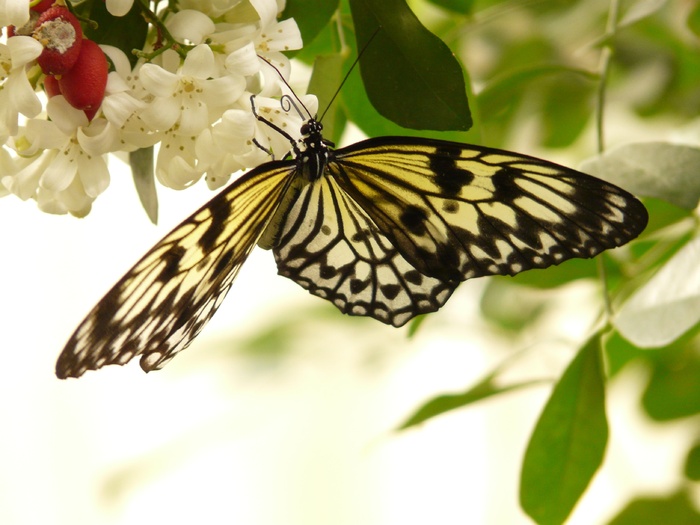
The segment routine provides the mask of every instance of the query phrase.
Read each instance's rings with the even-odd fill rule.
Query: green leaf
[[[349,119],[355,124],[369,137],[397,135],[402,136],[413,136],[428,137],[465,143],[480,143],[480,138],[475,125],[469,132],[457,131],[447,131],[443,132],[419,130],[405,128],[379,114],[369,100],[359,75],[351,74],[341,92],[341,102],[347,113]]]
[[[158,214],[158,201],[155,183],[153,161],[153,147],[137,149],[129,154],[129,159],[135,186],[140,201],[149,218],[153,224],[157,224]]]
[[[597,278],[598,274],[595,261],[591,259],[571,259],[559,265],[545,269],[528,271],[521,273],[511,277],[504,277],[500,278],[516,284],[535,287],[545,289],[552,289],[571,282],[578,279],[587,278]]]
[[[687,23],[688,28],[697,36],[700,36],[700,3],[697,3],[688,16]]]
[[[324,128],[324,135],[334,142],[338,141],[344,129],[346,121],[345,113],[338,104],[329,105],[340,87],[343,77],[343,70],[346,58],[339,53],[327,55],[317,56],[314,65],[313,71],[307,91],[317,96],[319,103],[319,109],[322,113],[318,116],[322,121]]]
[[[404,0],[386,0],[379,2],[368,0],[349,0],[357,38],[358,49],[364,50],[360,62],[361,75],[370,100],[379,113],[403,127],[415,129],[452,130],[468,130],[472,125],[462,68],[447,45],[423,26],[408,7]]]
[[[700,357],[697,347],[698,343],[692,339],[660,350],[653,363],[651,377],[642,397],[642,404],[647,414],[652,418],[658,421],[668,421],[696,415],[700,413]]]
[[[426,314],[422,314],[412,319],[408,326],[407,338],[410,339],[416,335],[428,316]]]
[[[629,26],[649,16],[658,11],[667,4],[668,0],[636,0],[622,16],[618,22],[618,28]]]
[[[630,343],[619,334],[619,332],[615,331],[605,338],[604,345],[608,365],[607,369],[609,378],[614,377],[619,371],[623,369],[626,364],[642,356],[646,353]]]
[[[509,63],[502,64],[506,72],[489,81],[476,98],[480,114],[488,116],[487,134],[488,140],[498,143],[509,133],[521,113],[520,108],[526,106],[528,111],[535,111],[536,117],[544,119],[543,127],[547,145],[556,147],[568,144],[578,135],[590,114],[590,109],[587,101],[594,86],[595,77],[590,72],[557,64],[542,64],[542,60],[556,60],[547,58],[549,50],[537,41],[533,41],[513,57],[516,67]],[[535,62],[534,66],[523,67],[518,64]]]
[[[542,383],[544,381],[538,380],[532,380],[500,387],[495,384],[495,379],[501,368],[501,366],[477,384],[463,393],[442,395],[432,399],[427,402],[418,409],[403,423],[398,428],[399,431],[422,423],[446,412],[461,408],[465,406],[498,394],[500,394]]]
[[[641,348],[651,348],[665,346],[676,340],[700,321],[700,253],[700,238],[696,238],[686,244],[650,279],[640,288],[622,305],[613,321],[615,326],[625,338]]]
[[[646,208],[649,214],[649,222],[645,230],[645,237],[654,232],[661,229],[693,216],[692,212],[688,210],[669,203],[668,201],[655,198],[646,198],[644,202]]]
[[[539,525],[553,525],[563,523],[587,487],[602,462],[608,437],[608,428],[605,411],[604,377],[598,333],[583,347],[564,373],[554,390],[541,415],[526,450],[520,484],[520,500],[522,508]]]
[[[466,15],[471,14],[473,10],[474,6],[474,0],[429,0],[433,4],[448,10]]]
[[[659,198],[691,211],[696,208],[700,200],[700,177],[698,177],[698,166],[700,166],[700,148],[663,142],[648,142],[644,143],[632,143],[611,150],[582,164],[580,170],[618,185],[637,195]]]
[[[329,23],[339,4],[339,0],[288,0],[284,10],[281,15],[280,19],[294,18],[298,26],[302,36],[304,47],[311,43],[318,35]]]
[[[638,498],[632,501],[614,518],[610,521],[608,525],[658,525],[662,524],[675,525],[700,525],[700,515],[694,507],[687,494],[680,492],[664,498]]]
[[[484,318],[502,330],[507,330],[519,335],[525,329],[538,321],[542,312],[546,310],[546,306],[551,299],[545,294],[526,286],[514,286],[510,279],[490,278],[481,297],[480,306],[481,312]]]
[[[590,119],[591,113],[589,101],[592,97],[595,84],[582,75],[562,74],[550,79],[546,88],[542,90],[544,99],[542,112],[544,136],[542,142],[545,147],[552,148],[561,148],[570,145],[581,133]]]
[[[700,441],[695,443],[695,444],[690,450],[687,457],[684,469],[684,473],[687,478],[693,481],[700,481]]]

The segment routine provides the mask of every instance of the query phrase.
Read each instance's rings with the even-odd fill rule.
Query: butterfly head
[[[306,143],[308,139],[318,138],[322,139],[322,134],[323,126],[320,122],[313,118],[311,118],[302,125],[300,130],[302,136],[302,140]]]

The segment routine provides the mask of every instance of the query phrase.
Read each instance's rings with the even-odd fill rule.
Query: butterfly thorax
[[[322,176],[328,163],[333,158],[332,151],[329,146],[333,144],[322,137],[322,124],[314,119],[309,119],[301,128],[302,137],[301,140],[302,146],[297,153],[297,170],[302,177],[310,182],[317,180]]]
[[[281,232],[280,227],[287,216],[290,208],[295,202],[304,187],[317,181],[323,176],[327,166],[334,158],[331,142],[322,137],[322,124],[313,118],[303,124],[301,128],[301,139],[297,142],[293,142],[292,146],[295,162],[293,177],[284,192],[276,211],[258,242],[258,246],[264,249],[269,249],[278,246]]]

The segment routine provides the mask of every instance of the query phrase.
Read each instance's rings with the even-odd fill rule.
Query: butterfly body
[[[632,195],[613,185],[559,165],[516,153],[458,143],[409,137],[376,137],[336,150],[322,137],[321,125],[312,118],[303,125],[301,143],[291,141],[292,159],[268,162],[240,177],[162,239],[112,288],[75,331],[59,358],[56,369],[58,377],[78,376],[108,364],[123,364],[139,354],[144,371],[156,370],[189,345],[222,302],[243,262],[256,244],[273,251],[280,275],[291,278],[311,293],[330,301],[345,314],[369,316],[398,328],[417,315],[439,310],[462,280],[487,275],[513,275],[532,268],[544,268],[574,257],[588,258],[632,240],[646,227],[647,211]]]

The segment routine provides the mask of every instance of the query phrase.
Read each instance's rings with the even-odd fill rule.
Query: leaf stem
[[[619,15],[619,0],[610,0],[610,7],[606,26],[605,43],[602,49],[599,70],[599,83],[597,95],[596,112],[596,125],[597,147],[598,153],[602,153],[605,149],[604,132],[604,119],[607,83],[608,80],[613,52],[614,41],[617,30],[617,23]]]
[[[139,0],[142,14],[146,21],[154,27],[157,34],[157,38],[154,44],[153,51],[149,53],[139,50],[133,50],[134,54],[139,57],[150,61],[168,49],[176,51],[180,57],[184,59],[189,51],[196,46],[184,44],[178,41],[173,37],[157,14],[150,9],[148,0]]]
[[[619,14],[619,0],[610,0],[610,5],[606,27],[605,42],[602,49],[599,70],[600,70],[596,106],[596,126],[597,148],[598,154],[602,154],[605,149],[604,130],[604,121],[607,83],[609,75],[613,53],[614,40],[617,32],[617,25]],[[612,317],[612,308],[608,288],[607,274],[602,256],[597,259],[598,272],[603,285],[603,296],[605,313],[609,321]]]

